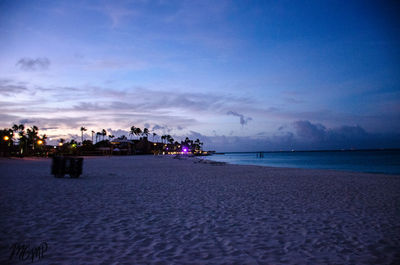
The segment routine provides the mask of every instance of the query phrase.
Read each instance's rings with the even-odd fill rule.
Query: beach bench
[[[69,174],[71,178],[77,178],[82,174],[83,158],[70,157],[66,157],[56,156],[57,157],[53,157],[52,163],[51,172],[56,178],[61,178],[65,176],[65,174]]]

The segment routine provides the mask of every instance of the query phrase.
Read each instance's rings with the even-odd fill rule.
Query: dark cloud
[[[313,141],[316,140],[323,140],[325,136],[326,132],[326,128],[323,125],[319,124],[313,124],[309,121],[297,121],[293,123],[295,128],[298,136],[304,138],[304,139]]]
[[[351,149],[353,148],[358,149],[381,148],[396,148],[400,147],[400,134],[396,133],[382,133],[380,134],[367,132],[365,129],[358,125],[354,126],[343,125],[338,127],[330,128],[326,128],[324,125],[310,122],[311,121],[298,121],[294,122],[296,141],[296,147],[307,150],[312,149]]]
[[[172,130],[173,129],[167,126],[164,126],[156,124],[156,125],[153,126],[152,131],[162,131],[164,133],[170,133]]]
[[[44,57],[40,58],[35,58],[37,59],[29,58],[22,58],[15,64],[20,67],[21,70],[30,71],[35,71],[46,70],[48,69],[50,65],[50,60],[47,58]]]
[[[325,150],[360,149],[400,148],[400,133],[394,133],[377,134],[368,132],[360,126],[347,126],[345,125],[334,128],[328,128],[321,124],[315,124],[309,121],[297,121],[293,123],[294,132],[288,131],[278,131],[274,134],[262,132],[248,137],[219,135],[208,136],[194,131],[190,131],[189,138],[199,138],[204,144],[205,149],[224,152],[245,151],[276,151],[305,150]]]
[[[371,140],[373,135],[369,134],[363,128],[358,125],[354,126],[339,126],[341,127],[327,129],[326,127],[321,124],[314,124],[309,121],[295,121],[294,125],[297,136],[306,142],[310,142],[324,144],[337,144],[335,145],[350,143],[358,143],[361,141]]]
[[[243,126],[247,124],[248,122],[252,120],[252,118],[250,117],[246,117],[243,115],[233,111],[229,111],[228,110],[227,115],[231,115],[236,116],[240,118],[240,124]]]
[[[20,124],[28,124],[26,123],[32,124],[38,121],[35,120],[27,119],[22,119],[17,122]]]
[[[161,130],[165,128],[164,127],[156,124],[157,125],[154,125],[152,129],[153,131],[157,130]]]

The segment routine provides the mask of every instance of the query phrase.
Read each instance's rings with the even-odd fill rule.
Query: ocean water
[[[263,158],[256,157],[258,153],[234,153],[216,154],[206,157],[206,159],[234,164],[267,166],[297,168],[327,169],[362,172],[396,174],[400,174],[400,150],[378,150],[376,151],[323,151],[301,152],[263,152]]]

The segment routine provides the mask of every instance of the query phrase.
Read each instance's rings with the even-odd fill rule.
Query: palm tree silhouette
[[[100,135],[102,135],[101,132],[97,132],[96,135],[96,144],[98,141],[99,138],[100,140]]]
[[[130,128],[130,133],[128,133],[132,136],[135,134],[136,128],[137,127],[133,126]]]
[[[94,141],[93,137],[95,132],[95,131],[92,130],[91,132],[92,134],[92,145]]]
[[[144,134],[147,138],[149,134],[149,132],[148,128],[144,128],[143,132],[143,136]]]
[[[46,134],[43,134],[41,137],[41,141],[42,139],[44,146],[46,143],[47,138],[48,138]]]
[[[27,142],[32,144],[32,151],[34,151],[35,147],[36,140],[38,137],[38,127],[34,125],[35,126],[31,126],[33,127],[27,129],[28,140],[29,141]]]
[[[139,138],[142,133],[142,130],[139,128],[135,128],[135,133],[134,131],[135,135],[137,135]]]
[[[101,135],[103,136],[103,140],[104,142],[104,138],[107,134],[107,131],[104,129],[102,129]]]
[[[80,128],[81,134],[81,142],[83,145],[83,132],[88,130],[84,127],[82,127]]]
[[[154,139],[157,134],[154,132],[152,134],[153,139],[152,137],[152,139],[154,143]]]

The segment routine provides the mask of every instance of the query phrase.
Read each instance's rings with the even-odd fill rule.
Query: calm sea
[[[265,166],[298,168],[329,169],[362,172],[384,173],[393,174],[400,174],[400,150],[378,150],[376,151],[323,151],[301,152],[263,152],[263,157],[259,157],[260,152],[254,153],[234,153],[216,154],[204,158],[211,160],[225,162],[233,164],[256,165]]]

